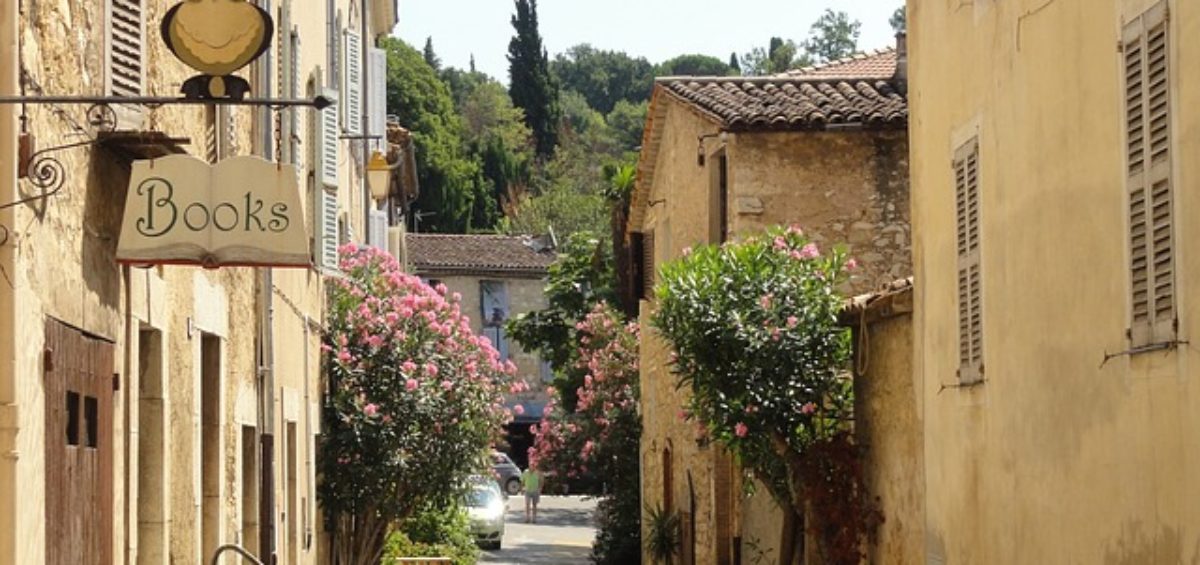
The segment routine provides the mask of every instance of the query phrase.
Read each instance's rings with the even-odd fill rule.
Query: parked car
[[[492,457],[493,467],[493,474],[496,478],[498,484],[505,494],[513,497],[521,492],[521,469],[505,454],[501,452],[493,452]]]
[[[505,515],[507,508],[506,499],[497,485],[490,481],[485,480],[474,482],[467,496],[466,504],[470,521],[471,532],[475,536],[477,544],[483,549],[501,550],[505,526]]]

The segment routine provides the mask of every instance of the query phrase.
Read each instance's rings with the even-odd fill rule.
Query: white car
[[[505,515],[507,508],[506,499],[494,481],[485,482],[475,482],[468,493],[466,504],[470,520],[471,531],[480,547],[486,549],[499,550],[502,546],[502,540],[505,528]]]

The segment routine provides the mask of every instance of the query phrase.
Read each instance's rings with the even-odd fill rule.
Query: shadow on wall
[[[121,228],[130,172],[129,161],[95,143],[90,153],[89,174],[86,184],[82,230],[81,255],[82,275],[87,288],[97,296],[103,306],[114,309],[119,308],[121,277],[115,255]],[[72,188],[68,185],[64,190]]]
[[[1105,550],[1104,565],[1200,565],[1200,539],[1190,550],[1191,556],[1185,562],[1183,542],[1178,532],[1174,529],[1164,526],[1157,532],[1148,534],[1140,521],[1133,521],[1125,524],[1122,529],[1122,535]]]

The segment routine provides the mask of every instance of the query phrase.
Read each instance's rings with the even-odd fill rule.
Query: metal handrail
[[[219,547],[215,550],[211,563],[214,565],[218,565],[218,561],[222,553],[226,551],[233,551],[239,554],[240,556],[256,565],[265,565],[257,558],[247,550],[239,545],[235,544],[227,544]]]

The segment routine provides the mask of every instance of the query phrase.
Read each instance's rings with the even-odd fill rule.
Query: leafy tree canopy
[[[857,21],[852,21],[846,12],[827,9],[811,27],[809,37],[804,43],[805,50],[812,59],[819,63],[831,61],[851,55],[856,51],[858,38],[860,34],[861,23]]]
[[[906,31],[906,6],[901,4],[895,11],[889,19],[889,23],[895,32],[899,33]]]
[[[549,67],[565,89],[574,91],[583,95],[591,107],[602,114],[610,112],[618,101],[640,102],[649,98],[653,82],[654,68],[644,57],[632,57],[621,51],[599,50],[587,44],[580,44],[567,49],[565,53],[557,55]]]
[[[663,62],[656,67],[655,76],[727,76],[735,73],[734,69],[716,57],[697,54],[688,54],[678,56]]]
[[[416,149],[418,176],[421,192],[416,204],[417,210],[434,213],[422,223],[422,230],[449,233],[464,233],[473,227],[478,228],[487,226],[472,226],[472,212],[480,186],[480,170],[478,164],[464,153],[461,122],[456,112],[448,89],[425,60],[422,53],[397,38],[386,38],[380,44],[387,52],[388,64],[387,87],[388,108],[412,131]]]
[[[606,121],[618,146],[624,151],[631,151],[640,146],[642,142],[642,137],[649,103],[645,101],[635,104],[624,100],[618,102],[611,112],[607,116]]]

